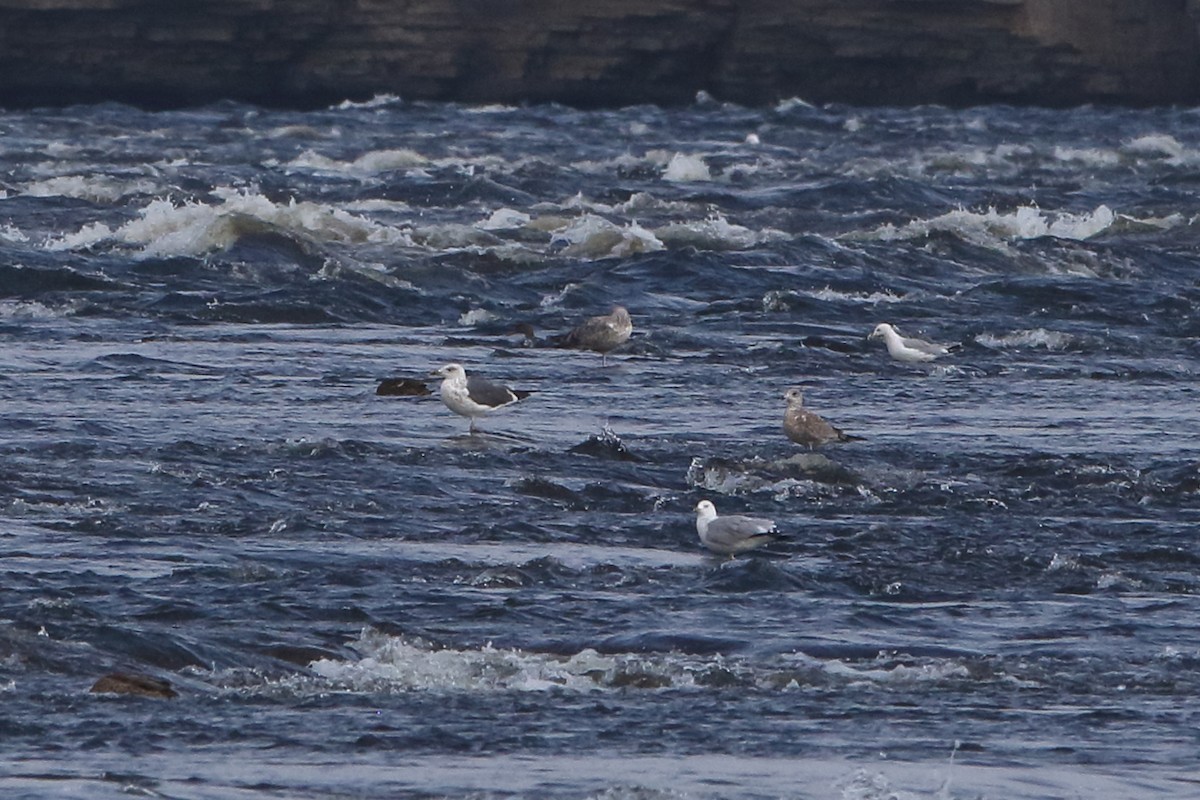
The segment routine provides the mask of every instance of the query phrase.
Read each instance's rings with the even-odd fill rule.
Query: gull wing
[[[705,536],[710,547],[731,553],[751,549],[774,539],[777,532],[775,524],[772,520],[735,515],[718,517],[709,522]]]
[[[473,375],[468,377],[467,382],[468,397],[474,402],[481,405],[493,407],[503,406],[518,400],[518,396],[513,391],[506,387]]]

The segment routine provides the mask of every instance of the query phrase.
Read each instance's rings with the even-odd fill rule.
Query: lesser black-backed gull
[[[476,432],[476,422],[478,418],[514,403],[529,396],[532,392],[512,389],[477,376],[468,376],[463,366],[456,363],[450,363],[431,373],[431,377],[441,377],[440,396],[444,404],[454,413],[470,418],[470,433]]]

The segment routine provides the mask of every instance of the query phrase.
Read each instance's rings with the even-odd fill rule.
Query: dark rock
[[[431,390],[423,380],[407,378],[386,378],[381,381],[376,390],[376,395],[389,396],[425,396],[431,394]]]
[[[585,441],[571,447],[568,452],[592,456],[603,459],[634,462],[640,462],[644,459],[630,451],[623,441],[610,429],[605,427],[600,434],[591,435]]]
[[[474,102],[558,102],[587,107],[632,104],[689,102],[700,89],[722,99],[753,105],[789,98],[874,104],[1009,102],[1064,106],[1089,102],[1133,104],[1190,103],[1200,98],[1196,0],[648,0],[597,0],[584,4],[551,0],[498,4],[481,0],[431,0],[425,3],[319,0],[213,0],[203,3],[157,3],[146,0],[0,0],[0,104],[47,105],[117,99],[149,107],[186,105],[225,99],[309,107],[389,92],[410,99]]]
[[[179,695],[172,687],[169,681],[164,680],[137,673],[117,673],[108,674],[98,679],[93,685],[89,691],[95,693],[131,695],[163,699],[175,698]]]

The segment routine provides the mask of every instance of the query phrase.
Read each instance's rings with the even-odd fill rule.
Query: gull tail
[[[569,331],[571,332],[553,335],[546,338],[546,342],[552,347],[562,349],[571,349],[580,347],[579,339],[576,331]]]

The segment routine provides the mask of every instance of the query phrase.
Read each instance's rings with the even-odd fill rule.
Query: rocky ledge
[[[0,0],[0,105],[22,106],[117,100],[149,107],[178,106],[227,99],[305,107],[387,93],[413,99],[514,103],[554,101],[580,106],[687,102],[701,89],[720,99],[756,106],[787,98],[862,104],[970,104],[995,102],[1065,106],[1090,102],[1133,105],[1197,102],[1200,55],[1196,22],[1200,0],[588,0],[525,0],[209,0],[198,4],[153,0]]]

